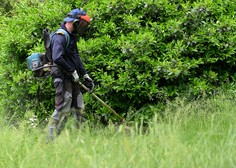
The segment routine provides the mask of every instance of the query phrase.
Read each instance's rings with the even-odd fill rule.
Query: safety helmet
[[[64,20],[66,22],[73,22],[73,26],[75,30],[79,35],[83,35],[85,33],[89,26],[91,18],[90,20],[90,18],[85,11],[81,8],[76,8],[78,9],[73,9],[67,16]]]

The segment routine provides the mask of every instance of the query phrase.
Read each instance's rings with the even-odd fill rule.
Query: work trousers
[[[56,88],[55,103],[55,110],[52,116],[52,118],[59,120],[61,115],[62,115],[71,111],[71,109],[76,109],[74,110],[83,109],[84,107],[84,102],[82,97],[82,93],[80,91],[80,87],[78,83],[74,83],[71,79],[65,77],[64,79],[62,78],[55,78],[54,81],[54,87]]]
[[[52,115],[52,120],[49,127],[49,136],[52,140],[54,136],[54,134],[55,130],[57,135],[59,135],[64,126],[68,116],[70,113],[76,119],[76,123],[78,127],[78,122],[84,121],[84,118],[82,118],[83,113],[84,103],[82,96],[82,94],[80,91],[80,87],[78,83],[74,83],[70,78],[63,77],[65,78],[60,78],[56,77],[58,78],[54,78],[54,85],[56,89],[55,102],[55,109]]]

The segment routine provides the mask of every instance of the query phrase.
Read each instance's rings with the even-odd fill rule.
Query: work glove
[[[90,92],[93,92],[94,88],[94,84],[92,79],[90,78],[88,74],[86,74],[82,77],[84,77],[84,82],[83,83],[86,87],[90,89]]]
[[[79,82],[79,76],[76,70],[74,70],[74,72],[72,74],[74,82]]]

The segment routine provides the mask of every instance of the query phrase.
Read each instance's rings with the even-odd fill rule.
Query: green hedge
[[[205,0],[201,1],[169,0],[163,0],[155,1],[151,0],[117,1],[88,1],[83,4],[76,1],[52,1],[32,3],[34,1],[20,0],[13,8],[12,16],[1,16],[1,29],[0,35],[2,40],[1,47],[1,95],[6,98],[0,101],[13,112],[19,114],[35,105],[33,98],[37,90],[37,83],[33,78],[31,73],[26,68],[25,59],[31,52],[43,52],[43,46],[41,38],[41,32],[43,28],[56,29],[58,25],[71,8],[78,7],[83,7],[93,19],[90,29],[86,37],[80,39],[78,44],[81,56],[90,75],[96,81],[95,93],[122,115],[129,115],[135,111],[136,118],[142,116],[149,117],[153,114],[145,113],[144,107],[151,104],[162,104],[166,101],[187,92],[189,95],[198,96],[212,93],[215,87],[219,87],[228,82],[234,82],[235,76],[236,24],[235,13],[236,3],[230,0]],[[42,116],[50,115],[53,109],[53,97],[54,93],[50,79],[43,86],[47,87],[41,94],[42,105],[40,109]],[[108,113],[107,109],[103,107],[89,95],[84,95],[87,103],[86,109],[90,112],[95,112],[99,114]]]

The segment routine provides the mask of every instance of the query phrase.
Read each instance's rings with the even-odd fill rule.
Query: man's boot
[[[48,138],[49,142],[50,140],[53,141],[58,131],[57,129],[59,122],[59,120],[52,118],[52,120],[49,126],[49,131]]]

